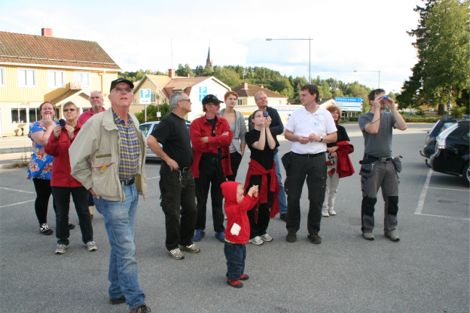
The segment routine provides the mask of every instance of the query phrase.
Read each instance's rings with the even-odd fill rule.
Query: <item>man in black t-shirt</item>
[[[159,123],[148,138],[147,142],[150,149],[162,159],[160,174],[161,205],[165,215],[166,229],[166,247],[171,257],[180,260],[184,258],[183,251],[199,254],[200,250],[192,241],[196,219],[195,186],[193,175],[191,170],[192,154],[189,132],[184,118],[191,110],[191,102],[187,94],[177,92],[170,97],[170,107],[172,112]]]

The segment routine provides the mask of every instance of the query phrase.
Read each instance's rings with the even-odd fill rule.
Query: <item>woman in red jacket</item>
[[[64,254],[69,244],[69,233],[68,220],[69,214],[70,194],[72,196],[77,213],[83,241],[90,252],[98,250],[93,239],[93,230],[90,215],[88,208],[88,191],[76,180],[70,175],[71,171],[68,150],[72,142],[80,129],[80,125],[77,123],[79,114],[78,107],[71,101],[65,103],[63,109],[65,120],[61,120],[59,125],[54,128],[46,146],[45,151],[49,154],[54,156],[51,184],[54,200],[56,212],[56,236],[58,239],[55,254]]]

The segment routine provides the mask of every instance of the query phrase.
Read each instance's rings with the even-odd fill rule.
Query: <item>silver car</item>
[[[150,121],[152,122],[147,122],[140,124],[139,128],[142,133],[143,133],[145,140],[146,140],[157,126],[159,123],[159,121]],[[161,161],[160,157],[157,155],[147,146],[146,155],[146,160],[149,161]],[[186,124],[189,129],[190,123],[191,122],[186,121]]]

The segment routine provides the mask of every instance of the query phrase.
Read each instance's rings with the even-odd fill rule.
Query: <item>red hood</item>
[[[225,204],[228,205],[238,204],[237,199],[237,190],[239,183],[237,182],[232,181],[229,181],[225,182],[220,185],[222,192],[223,196],[225,199]]]

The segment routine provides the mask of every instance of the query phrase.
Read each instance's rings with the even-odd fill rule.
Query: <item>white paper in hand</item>
[[[234,223],[231,228],[230,231],[231,234],[235,236],[238,236],[240,232],[241,228],[239,224]]]

